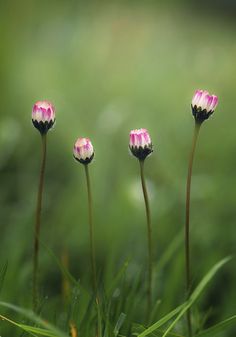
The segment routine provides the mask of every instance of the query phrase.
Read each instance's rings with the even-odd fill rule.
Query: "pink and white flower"
[[[55,108],[49,101],[45,100],[43,101],[37,101],[34,105],[32,111],[32,121],[34,126],[39,130],[41,134],[46,134],[52,127],[55,122]]]
[[[94,151],[93,146],[89,138],[78,138],[74,146],[73,152],[74,158],[78,161],[83,164],[89,164],[92,160],[94,156]]]
[[[210,95],[208,91],[202,90],[196,90],[196,91],[192,99],[192,105],[191,103],[192,108],[192,112],[194,116],[196,121],[201,123],[202,122],[210,117],[210,116],[214,111],[218,103],[218,97],[215,95]]]
[[[153,149],[152,148],[152,144],[150,136],[147,130],[142,128],[140,129],[136,129],[131,131],[130,134],[129,147],[132,154],[136,157],[141,160],[144,160],[148,155],[152,153]]]

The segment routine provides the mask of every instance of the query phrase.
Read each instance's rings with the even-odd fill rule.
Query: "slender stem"
[[[33,268],[33,308],[35,312],[37,310],[38,302],[38,264],[39,246],[40,228],[41,220],[42,198],[44,182],[45,169],[47,144],[46,139],[46,134],[42,135],[42,157],[40,171],[38,190],[37,202],[36,211],[35,232],[34,235],[34,247]]]
[[[88,200],[89,220],[89,224],[90,244],[90,256],[92,272],[93,285],[93,289],[96,296],[97,298],[97,283],[96,270],[95,253],[94,234],[93,220],[92,205],[92,198],[91,187],[89,171],[88,165],[84,165],[85,169],[86,177],[87,188],[88,196]]]
[[[191,289],[191,281],[190,258],[190,237],[189,233],[190,213],[190,200],[191,188],[192,170],[195,151],[201,124],[195,122],[195,126],[190,154],[188,168],[187,182],[186,189],[186,202],[185,225],[185,252],[186,274],[186,288],[187,298],[189,297]],[[192,337],[192,333],[191,314],[190,308],[189,308],[186,315],[187,319],[188,337]]]
[[[149,201],[146,184],[144,174],[144,160],[139,160],[140,166],[140,172],[142,187],[145,205],[146,213],[147,225],[147,229],[148,249],[148,279],[147,300],[147,319],[149,318],[150,308],[151,310],[152,298],[152,232],[151,223],[150,210]]]

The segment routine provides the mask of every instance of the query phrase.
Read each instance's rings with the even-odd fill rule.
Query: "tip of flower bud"
[[[75,143],[73,150],[73,155],[76,160],[83,164],[88,164],[93,160],[94,156],[94,151],[93,146],[89,138],[85,138],[81,137],[80,139],[79,137]]]
[[[34,126],[38,129],[41,134],[45,134],[51,129],[55,122],[55,108],[49,101],[45,100],[43,101],[37,101],[34,105],[32,111],[32,122]]]
[[[143,160],[154,151],[153,150],[151,139],[149,134],[147,130],[142,128],[140,129],[131,130],[130,134],[129,147],[132,154],[140,160]]]
[[[201,123],[212,115],[218,103],[218,97],[215,95],[210,95],[208,91],[204,90],[196,90],[196,91],[192,99],[192,103],[191,105],[192,109],[192,113],[197,123]]]

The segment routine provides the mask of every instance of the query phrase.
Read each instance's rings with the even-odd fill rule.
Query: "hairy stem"
[[[41,218],[42,200],[44,181],[45,170],[46,158],[47,143],[46,134],[45,134],[41,136],[42,138],[42,155],[40,171],[38,190],[37,200],[36,213],[35,229],[34,238],[34,246],[33,267],[33,309],[36,313],[37,310],[38,302],[38,266],[39,244],[40,230],[41,222]]]
[[[151,223],[150,210],[149,201],[146,184],[144,174],[144,160],[139,160],[140,166],[140,172],[142,187],[145,205],[146,215],[147,225],[147,229],[148,249],[148,279],[147,300],[147,320],[148,320],[151,308],[152,300],[152,234]]]
[[[195,126],[190,154],[188,168],[187,182],[186,189],[186,202],[185,225],[185,257],[186,279],[186,288],[187,298],[189,297],[191,289],[191,280],[190,257],[190,237],[189,232],[190,232],[189,228],[190,220],[190,200],[191,188],[192,170],[195,151],[201,124],[195,122]],[[190,307],[187,311],[186,315],[187,321],[188,337],[192,337],[192,333],[191,314]]]
[[[97,298],[97,283],[96,270],[95,253],[94,234],[93,218],[92,207],[92,198],[91,187],[89,171],[88,165],[84,165],[85,169],[86,177],[87,188],[88,196],[88,201],[89,221],[89,225],[90,245],[90,256],[92,272],[93,287],[94,293],[96,296]]]

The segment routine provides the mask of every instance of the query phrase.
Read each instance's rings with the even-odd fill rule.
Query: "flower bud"
[[[73,152],[74,158],[78,161],[83,164],[89,164],[92,160],[94,157],[94,153],[93,146],[89,138],[78,138],[74,146]]]
[[[137,130],[132,130],[130,133],[130,137],[129,146],[131,153],[140,160],[144,160],[147,156],[153,152],[151,139],[147,130],[145,129],[135,129]]]
[[[32,120],[33,124],[39,131],[42,135],[47,133],[49,129],[51,129],[53,125],[55,122],[55,109],[53,105],[48,101],[44,100],[46,101],[39,101],[34,104],[32,112]]]
[[[214,95],[210,95],[207,91],[199,90],[197,90],[194,95],[192,101],[191,108],[192,106],[192,113],[197,123],[201,123],[205,120],[209,118],[211,114],[213,114],[214,111],[218,103],[218,97]]]

